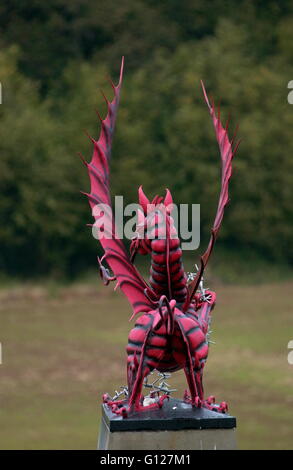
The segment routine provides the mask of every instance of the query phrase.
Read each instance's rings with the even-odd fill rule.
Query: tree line
[[[125,74],[111,164],[111,194],[123,194],[126,203],[137,201],[137,189],[141,182],[147,195],[162,194],[168,185],[176,203],[201,203],[202,241],[207,240],[216,207],[220,183],[220,158],[209,115],[200,88],[200,80],[204,80],[208,93],[220,104],[223,120],[230,118],[231,133],[238,123],[242,142],[234,162],[234,173],[231,186],[231,204],[227,211],[220,237],[222,244],[234,250],[253,250],[274,262],[292,261],[292,196],[293,108],[288,102],[288,82],[293,79],[293,62],[292,7],[289,1],[246,1],[234,2],[191,0],[157,2],[150,0],[53,1],[49,3],[12,0],[0,5],[0,79],[2,86],[2,103],[0,107],[0,175],[1,189],[0,270],[9,274],[36,275],[42,274],[75,275],[92,265],[98,246],[86,224],[91,222],[90,209],[78,190],[88,190],[87,174],[76,155],[79,151],[89,160],[92,148],[83,130],[96,137],[100,131],[94,109],[106,112],[99,88],[111,97],[111,88],[105,79],[109,74],[117,81],[121,57],[125,54]]]

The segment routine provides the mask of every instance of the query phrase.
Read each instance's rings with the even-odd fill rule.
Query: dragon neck
[[[151,240],[151,258],[150,281],[151,286],[158,296],[165,295],[169,300],[174,299],[180,304],[185,302],[187,294],[187,282],[182,261],[182,252],[179,239],[172,219],[171,217],[166,220],[166,228],[158,226],[156,228],[156,238]]]

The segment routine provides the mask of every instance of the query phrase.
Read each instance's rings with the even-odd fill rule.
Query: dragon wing
[[[119,102],[123,74],[124,58],[122,58],[119,82],[117,86],[110,82],[114,91],[114,97],[111,102],[103,95],[107,105],[107,114],[104,120],[99,116],[101,123],[101,129],[99,139],[95,140],[89,136],[94,146],[93,154],[90,163],[82,159],[88,170],[90,181],[90,193],[84,193],[88,198],[89,202],[95,222],[94,227],[97,225],[103,232],[99,232],[99,240],[104,250],[104,254],[101,260],[98,258],[100,266],[100,272],[106,285],[111,280],[116,279],[119,286],[128,299],[132,306],[133,310],[133,316],[141,312],[147,312],[153,308],[153,304],[144,292],[151,291],[147,284],[130,260],[121,238],[119,238],[115,225],[112,209],[109,182],[109,164],[111,156],[112,141],[113,137]],[[101,264],[105,259],[115,276],[110,276],[107,269]],[[103,221],[101,228],[101,216]]]
[[[205,252],[201,257],[201,262],[200,267],[195,277],[189,285],[188,288],[189,294],[189,298],[185,306],[192,300],[197,290],[205,268],[207,264],[213,249],[223,218],[225,208],[229,201],[229,195],[228,193],[229,183],[232,173],[232,160],[238,148],[240,141],[237,142],[233,150],[233,146],[236,132],[231,142],[229,139],[228,132],[228,121],[224,129],[220,120],[220,111],[216,115],[214,104],[210,105],[209,101],[203,82],[201,81],[204,97],[212,118],[216,136],[220,151],[222,164],[221,187],[217,211],[211,233],[209,244]]]

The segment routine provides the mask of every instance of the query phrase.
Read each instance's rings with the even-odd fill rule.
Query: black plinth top
[[[229,415],[211,411],[205,408],[195,408],[179,399],[171,398],[169,401],[165,400],[162,408],[158,408],[137,412],[133,412],[124,418],[112,412],[106,404],[102,404],[103,410],[103,419],[111,432],[150,430],[158,431],[163,430],[202,429],[230,429],[236,427],[236,418]]]

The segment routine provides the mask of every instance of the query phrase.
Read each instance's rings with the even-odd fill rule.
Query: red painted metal
[[[122,59],[119,82],[116,87],[113,83],[114,97],[111,103],[106,99],[108,111],[105,119],[101,119],[101,132],[98,140],[91,139],[94,146],[93,156],[90,163],[84,162],[88,170],[91,186],[90,192],[87,196],[95,218],[97,222],[101,214],[96,215],[94,207],[98,204],[107,204],[104,214],[104,236],[100,237],[100,242],[104,250],[104,255],[99,261],[100,272],[105,284],[115,280],[128,299],[133,309],[133,316],[141,314],[129,335],[127,349],[128,400],[126,406],[124,400],[112,402],[105,394],[104,399],[114,412],[127,416],[128,410],[139,410],[162,405],[167,396],[162,396],[158,403],[143,407],[141,393],[144,379],[154,368],[160,372],[169,372],[184,369],[190,393],[185,392],[184,399],[195,406],[203,406],[223,412],[227,411],[227,404],[223,402],[215,406],[214,397],[204,398],[202,378],[209,347],[208,330],[212,311],[216,301],[216,293],[207,290],[203,295],[198,289],[205,268],[209,259],[222,222],[225,208],[228,202],[228,188],[232,170],[232,159],[237,149],[239,141],[234,148],[228,136],[228,124],[224,128],[220,121],[220,113],[216,113],[214,105],[210,105],[203,83],[203,93],[211,115],[222,160],[222,169],[221,190],[216,215],[207,249],[201,257],[201,265],[194,279],[188,283],[182,260],[182,252],[171,213],[173,204],[171,193],[168,189],[164,198],[157,196],[150,202],[140,186],[139,191],[139,202],[142,209],[138,215],[137,236],[132,242],[129,256],[121,239],[117,237],[116,229],[111,213],[111,202],[109,184],[109,162],[122,82],[124,59]],[[133,264],[136,253],[152,255],[149,284],[144,279]],[[105,260],[113,274],[102,264]]]

